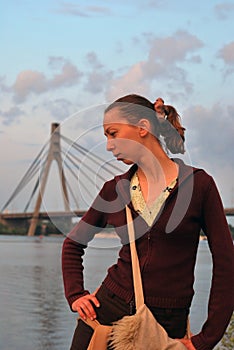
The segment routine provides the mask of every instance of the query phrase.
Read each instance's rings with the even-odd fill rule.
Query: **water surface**
[[[61,248],[64,237],[46,237],[42,239],[33,237],[18,237],[0,236],[0,274],[1,278],[0,291],[0,350],[65,350],[69,348],[76,322],[77,315],[71,312],[64,297],[61,269]],[[85,254],[85,287],[92,291],[98,286],[105,275],[106,268],[116,260],[119,245],[116,239],[97,238]],[[199,246],[198,259],[196,267],[196,279],[195,286],[196,292],[191,311],[191,324],[193,332],[198,332],[206,316],[208,292],[210,284],[211,264],[210,254],[206,242],[201,241]]]

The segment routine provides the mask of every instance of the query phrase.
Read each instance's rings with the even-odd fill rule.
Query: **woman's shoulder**
[[[179,166],[180,177],[183,178],[187,178],[189,177],[197,180],[201,183],[208,185],[209,183],[213,183],[214,181],[213,177],[207,172],[204,168],[191,165],[188,164],[183,161],[184,160],[179,159],[175,159],[175,161]]]
[[[114,177],[106,181],[103,186],[101,190],[101,193],[111,193],[109,192],[115,193],[119,191],[121,192],[127,190],[128,187],[131,179],[135,172],[136,172],[137,167],[135,164],[129,168],[126,172],[120,174],[116,174]]]
[[[116,185],[116,183],[122,180],[127,179],[125,180],[130,180],[136,171],[137,169],[137,165],[135,164],[128,169],[124,172],[123,173],[117,174],[112,178],[111,179],[106,181],[104,185],[108,187],[109,186]]]
[[[182,171],[193,173],[201,172],[203,175],[210,176],[206,170],[204,168],[192,165],[191,163],[191,165],[183,161],[182,159],[178,158],[173,158],[173,160],[180,166],[178,167],[184,170]]]

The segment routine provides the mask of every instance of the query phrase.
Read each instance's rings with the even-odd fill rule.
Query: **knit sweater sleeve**
[[[103,188],[98,195],[90,208],[79,222],[75,226],[64,241],[62,249],[62,269],[65,295],[70,306],[70,307],[75,300],[84,295],[89,294],[89,291],[84,288],[83,268],[83,256],[85,252],[85,249],[96,233],[106,226],[107,220],[106,210],[104,210],[105,200],[105,189]]]
[[[208,307],[208,316],[206,321],[204,324],[200,333],[192,337],[192,342],[197,350],[211,350],[221,339],[230,321],[233,312],[234,302],[234,250],[233,243],[230,232],[224,212],[220,196],[213,179],[210,177],[210,181],[203,205],[203,230],[207,236],[208,242],[212,257],[213,267],[213,272]]]

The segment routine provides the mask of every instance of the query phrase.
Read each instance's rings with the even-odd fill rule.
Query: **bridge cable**
[[[37,170],[38,168],[38,164],[36,165],[37,162],[39,158],[43,152],[48,142],[42,147],[42,148],[33,162],[28,169],[25,174],[20,181],[18,185],[8,200],[2,208],[1,211],[3,212],[12,201],[25,186],[28,182],[27,178],[28,180],[29,176],[31,181],[32,175],[33,174],[35,174],[35,166]]]
[[[24,213],[26,213],[28,208],[31,203],[33,197],[39,185],[39,179],[40,181],[39,177],[38,177],[35,185],[32,192],[30,197],[24,209]]]
[[[82,170],[70,156],[67,156],[67,158],[75,167],[76,168],[84,175],[86,179],[88,179],[91,183],[92,184],[95,186],[96,185],[94,181],[91,179],[89,175]],[[91,193],[87,190],[86,186],[82,183],[82,180],[81,182],[79,178],[79,180],[80,182],[85,189],[88,194],[89,192],[90,197],[91,196],[92,199],[93,195],[94,194],[90,194]]]
[[[39,169],[40,165],[40,163],[36,164],[32,164],[30,171],[29,170],[27,176],[25,175],[18,186],[15,190],[14,195],[11,200],[13,200],[23,189],[31,180],[35,175]]]
[[[80,161],[82,160],[81,159],[74,155],[69,151],[69,153],[68,151],[69,155],[73,157],[76,161],[80,163],[82,162],[82,163],[83,167],[84,167],[89,170],[93,173],[93,168],[92,168],[85,162]],[[106,180],[105,178],[98,174],[95,175],[101,179],[101,180],[105,182]]]
[[[25,207],[24,212],[26,212],[29,206],[30,205],[34,195],[37,190],[38,187],[40,182],[40,174],[37,179],[36,183],[33,189],[30,197]],[[46,160],[44,160],[44,161],[41,167],[42,167],[41,173],[42,172],[43,172],[45,168]],[[34,173],[33,177],[35,175],[35,171]]]
[[[122,170],[121,169],[116,167],[113,165],[106,162],[106,160],[98,156],[90,151],[86,150],[85,152],[80,146],[76,144],[71,146],[76,149],[79,152],[95,163],[99,166],[101,166],[107,173],[112,175],[115,176],[116,174],[116,172],[115,172],[110,169],[108,169],[108,166],[113,169],[113,168],[117,170],[122,172]],[[97,157],[98,159],[98,160],[96,159]]]
[[[93,193],[92,195],[90,191],[89,193],[89,191],[86,187],[82,180],[79,180],[79,182],[80,182],[82,186],[91,198],[93,197]],[[74,171],[70,168],[66,162],[65,160],[65,164],[68,168],[68,169],[74,177],[77,181],[77,176]]]
[[[77,150],[98,165],[102,165],[102,168],[106,170],[109,174],[110,173],[115,176],[117,174],[111,170],[108,170],[107,167],[108,166],[111,168],[116,170],[122,172],[122,169],[112,164],[107,163],[105,159],[93,153],[89,150],[84,147],[79,145],[68,138],[61,135],[62,139],[66,142],[72,147]],[[100,162],[104,163],[105,164],[100,164],[97,160],[97,158]]]
[[[91,182],[91,184],[95,185],[95,183],[91,177],[81,168],[80,167],[70,156],[66,154],[66,159],[68,159],[76,169],[78,169],[85,177],[86,178]]]
[[[106,165],[107,165],[112,168],[118,171],[122,172],[122,169],[121,168],[117,166],[106,162],[107,161],[103,158],[102,158],[94,153],[93,153],[84,147],[80,145],[77,146],[83,150],[83,154],[90,153],[91,155],[92,156],[96,158],[97,157],[100,161],[105,162],[105,164],[101,166],[106,167]],[[117,174],[111,171],[107,171],[109,172],[113,175],[115,176]],[[85,152],[87,153],[84,153]]]
[[[78,210],[79,206],[79,205],[77,200],[71,187],[69,183],[67,183],[70,191],[72,195],[73,199],[74,200]],[[64,163],[68,170],[69,170],[76,180],[77,180],[77,175],[75,173],[70,167],[65,160]],[[88,191],[83,183],[82,180],[80,181],[82,185],[86,191],[87,192],[88,192],[89,196],[93,197],[92,196],[91,193]]]

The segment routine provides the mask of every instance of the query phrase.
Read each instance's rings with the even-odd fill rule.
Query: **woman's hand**
[[[185,345],[188,350],[196,350],[191,341],[191,339],[181,338],[183,339],[176,339],[178,340]]]
[[[79,298],[75,301],[72,304],[72,310],[78,312],[80,316],[80,317],[84,319],[89,318],[93,321],[96,317],[96,313],[93,306],[94,305],[99,308],[100,304],[98,300],[95,295],[96,291],[92,294],[89,294]]]

